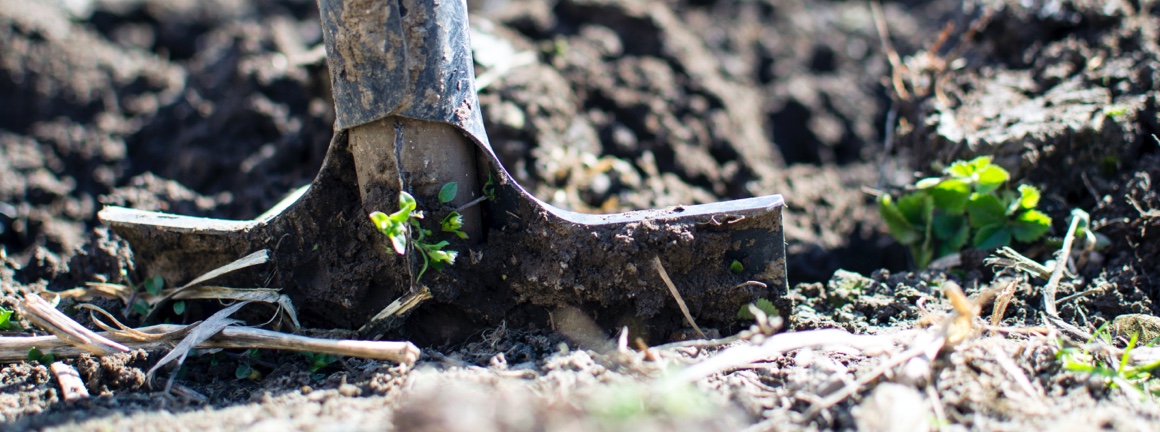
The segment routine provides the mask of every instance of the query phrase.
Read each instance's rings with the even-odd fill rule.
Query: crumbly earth
[[[542,200],[577,211],[610,212],[782,193],[786,199],[788,294],[773,300],[786,331],[776,336],[751,329],[742,339],[654,346],[647,355],[584,322],[553,327],[513,326],[467,329],[471,338],[424,340],[424,357],[414,366],[349,358],[316,367],[299,353],[209,351],[190,356],[175,373],[175,391],[165,395],[144,376],[164,352],[142,352],[64,360],[76,368],[92,397],[67,403],[50,368],[30,361],[0,365],[0,430],[818,430],[1157,429],[1160,403],[1124,382],[1075,369],[1073,348],[1091,341],[1044,317],[1044,280],[983,263],[992,251],[963,251],[958,267],[912,272],[906,250],[889,238],[873,204],[875,194],[933,174],[952,160],[992,154],[1019,182],[1037,185],[1054,224],[1047,245],[1016,245],[1022,254],[1041,262],[1051,259],[1075,209],[1087,211],[1101,247],[1072,253],[1071,271],[1058,285],[1059,320],[1089,334],[1110,322],[1116,329],[1143,328],[1160,310],[1160,195],[1152,177],[1159,175],[1160,4],[1153,1],[1058,0],[894,1],[881,5],[896,65],[882,43],[871,6],[866,1],[784,1],[482,0],[471,2],[481,103],[490,140],[510,173]],[[22,296],[92,283],[140,280],[130,247],[95,221],[102,204],[232,219],[254,218],[317,174],[332,134],[334,115],[314,1],[101,0],[58,2],[0,1],[0,304],[12,310]],[[937,350],[954,285],[980,300],[976,331]],[[773,349],[796,333],[836,328],[858,338],[804,348]],[[463,319],[447,313],[423,318],[424,326],[464,326]],[[1,337],[31,334],[32,324],[20,317]],[[214,306],[192,304],[187,318],[199,319]],[[1011,293],[1005,309],[987,296],[1003,289]],[[87,326],[89,318],[67,302],[62,309]],[[103,309],[122,311],[119,300],[95,300]],[[755,347],[766,350],[748,361],[738,360]],[[692,372],[733,361],[704,375]],[[822,341],[838,333],[807,333]],[[1122,349],[1129,334],[1111,341]]]

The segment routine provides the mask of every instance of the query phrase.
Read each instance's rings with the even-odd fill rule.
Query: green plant
[[[305,352],[303,355],[310,363],[309,369],[313,377],[318,381],[326,376],[320,372],[325,368],[338,361],[338,357],[328,354]]]
[[[482,187],[483,194],[488,199],[492,201],[496,201],[496,189],[494,179],[491,173],[488,174],[488,179]]]
[[[146,279],[141,285],[133,285],[135,290],[141,290],[155,297],[160,297],[161,293],[165,286],[165,281],[159,274]],[[130,306],[132,310],[139,315],[146,316],[149,314],[151,306],[145,299],[137,298]],[[175,304],[175,312],[177,306]],[[184,308],[184,303],[181,307]],[[176,312],[179,314],[182,312]]]
[[[1002,188],[1009,178],[1009,173],[1001,167],[991,164],[991,157],[984,156],[968,161],[957,161],[945,170],[943,176],[922,179],[916,183],[914,191],[904,194],[896,200],[889,193],[879,197],[879,210],[893,237],[909,248],[918,267],[924,268],[935,258],[953,254],[968,244],[979,249],[989,249],[1008,245],[1014,240],[1025,243],[1037,240],[1050,229],[1051,218],[1036,208],[1040,199],[1040,191],[1031,185],[1021,185],[1014,191]]]
[[[14,324],[11,319],[14,313],[14,311],[8,309],[0,306],[0,330],[11,330]]]
[[[413,196],[401,190],[399,200],[399,210],[389,215],[378,211],[374,212],[369,215],[376,228],[389,239],[391,247],[398,255],[405,255],[409,246],[418,252],[422,260],[422,266],[415,278],[416,282],[422,278],[429,266],[441,270],[443,265],[452,265],[457,257],[457,251],[444,249],[450,244],[446,241],[432,242],[427,238],[433,235],[432,230],[424,229],[420,224],[420,220],[424,218],[424,212],[417,210],[417,203]],[[463,222],[462,217],[457,211],[451,211],[440,223],[442,231],[451,233],[462,239],[468,238],[466,234],[460,230]],[[457,192],[457,184],[453,182],[443,185],[437,197],[441,204],[446,204],[453,200]]]
[[[1128,107],[1124,106],[1109,105],[1104,107],[1103,111],[1106,116],[1111,117],[1115,119],[1120,119],[1126,116],[1128,112]]]
[[[260,350],[252,348],[244,352],[241,361],[235,370],[235,377],[238,379],[256,380],[261,378],[261,373],[253,367],[252,363],[255,362],[260,361],[261,357]]]
[[[1061,361],[1063,369],[1071,372],[1084,373],[1101,378],[1112,388],[1121,388],[1142,395],[1160,396],[1160,381],[1153,380],[1158,376],[1154,372],[1160,365],[1160,361],[1155,361],[1143,364],[1131,365],[1131,353],[1138,344],[1139,334],[1135,333],[1131,337],[1129,342],[1117,362],[1104,360],[1086,349],[1078,347],[1060,348],[1056,355],[1057,360]],[[1093,335],[1092,341],[1098,338],[1110,345],[1111,338],[1107,331],[1106,324]]]
[[[780,315],[778,308],[768,299],[761,298],[757,300],[754,305],[768,316],[775,317]],[[739,319],[748,320],[752,320],[757,319],[749,309],[748,304],[742,306],[737,315]]]
[[[29,350],[28,357],[27,357],[29,361],[39,362],[43,365],[47,366],[51,364],[55,361],[55,354],[50,353],[45,355],[40,349],[34,347]]]
[[[161,276],[157,275],[149,278],[144,282],[143,286],[146,292],[154,296],[160,296],[161,291],[164,289],[165,283]]]

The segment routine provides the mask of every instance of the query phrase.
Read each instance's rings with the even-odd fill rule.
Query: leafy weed
[[[400,255],[405,255],[409,245],[412,250],[418,251],[423,263],[415,278],[416,282],[420,280],[430,266],[440,271],[443,265],[453,265],[458,255],[457,251],[444,249],[450,244],[447,240],[435,242],[429,239],[433,234],[431,230],[425,229],[419,223],[424,217],[424,213],[418,210],[415,198],[405,191],[400,191],[399,210],[389,215],[378,211],[371,213],[369,217],[380,232],[388,238],[393,251]],[[440,221],[441,230],[455,235],[461,239],[467,239],[467,234],[462,231],[463,217],[456,211],[452,211]],[[441,204],[446,204],[453,200],[457,193],[457,182],[452,182],[443,186],[438,194],[438,198]]]
[[[1040,191],[1031,185],[1021,185],[1014,191],[1003,188],[1010,177],[1007,171],[991,162],[991,157],[984,156],[968,161],[957,161],[945,170],[943,176],[922,179],[915,184],[915,191],[903,195],[897,199],[886,193],[879,198],[879,211],[894,238],[909,248],[919,268],[924,268],[934,259],[954,253],[969,245],[979,249],[990,249],[1009,245],[1013,241],[1028,243],[1038,240],[1051,228],[1051,218],[1036,208],[1040,200]]]

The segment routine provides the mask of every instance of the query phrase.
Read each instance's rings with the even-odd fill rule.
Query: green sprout
[[[235,370],[235,377],[240,380],[244,379],[251,380],[255,380],[260,378],[260,372],[253,368],[253,366],[248,363],[240,363]]]
[[[12,330],[14,323],[12,322],[12,318],[14,311],[8,309],[0,305],[0,330]]]
[[[458,188],[457,187],[457,182],[449,182],[443,186],[438,194],[438,199],[441,203],[445,204],[449,203],[456,197]]]
[[[27,357],[29,361],[38,362],[46,366],[51,365],[55,360],[55,354],[50,353],[45,355],[41,350],[36,347],[30,349]]]
[[[944,171],[944,176],[922,179],[916,183],[916,191],[905,194],[896,200],[888,193],[879,198],[879,211],[894,238],[909,248],[919,268],[925,268],[933,259],[954,253],[968,245],[980,249],[990,249],[1009,245],[1013,240],[1028,243],[1038,240],[1051,228],[1051,218],[1036,208],[1040,200],[1040,191],[1033,186],[1020,185],[1015,192],[1002,188],[1009,179],[1008,171],[991,163],[991,157],[984,156],[968,161],[957,161]]]
[[[159,296],[165,285],[163,278],[158,275],[150,278],[145,281],[143,285],[146,292],[154,296]]]
[[[258,349],[252,348],[245,351],[241,360],[242,360],[235,370],[235,377],[240,380],[244,379],[253,381],[261,378],[262,374],[253,367],[252,363],[261,360],[261,354]]]
[[[1139,343],[1139,333],[1134,333],[1119,359],[1106,360],[1084,348],[1076,347],[1061,348],[1056,355],[1064,370],[1080,373],[1084,373],[1103,379],[1110,388],[1122,388],[1130,392],[1142,395],[1150,395],[1154,397],[1160,395],[1160,381],[1154,380],[1158,376],[1155,372],[1160,366],[1160,361],[1131,365],[1131,353]],[[1109,344],[1112,338],[1106,333],[1106,323],[1093,336],[1092,340],[1098,338]]]
[[[310,363],[309,369],[315,379],[320,380],[326,376],[320,372],[332,364],[338,361],[338,357],[328,354],[307,352],[302,353]]]
[[[459,252],[445,249],[450,243],[446,241],[433,242],[427,239],[433,235],[432,231],[422,228],[419,221],[424,218],[423,212],[418,210],[415,198],[405,191],[400,191],[399,210],[389,215],[378,211],[374,212],[369,215],[376,228],[389,239],[392,248],[398,255],[406,255],[408,246],[418,252],[424,262],[414,281],[420,280],[427,270],[429,266],[441,270],[443,265],[453,265]],[[440,223],[442,231],[452,233],[461,239],[466,239],[467,235],[461,231],[463,222],[462,217],[457,211],[451,211]],[[457,182],[450,182],[442,187],[437,196],[441,204],[447,204],[454,199],[457,193]]]
[[[735,274],[738,274],[744,271],[744,266],[737,260],[733,260],[728,267],[731,272]]]
[[[496,188],[493,176],[490,172],[487,180],[482,187],[483,194],[488,199],[492,201],[496,201]]]
[[[132,310],[139,315],[144,316],[149,315],[150,307],[146,301],[142,299],[137,299],[132,305]]]
[[[1128,107],[1124,106],[1110,105],[1104,107],[1103,111],[1106,116],[1111,117],[1115,119],[1120,119],[1125,116],[1128,112]]]
[[[770,300],[763,298],[759,298],[754,305],[768,316],[772,317],[781,315],[778,309]],[[748,308],[749,304],[747,304],[742,306],[737,315],[739,319],[748,320],[752,320],[757,319]]]
[[[457,211],[451,211],[441,222],[441,230],[444,232],[452,233],[461,239],[465,239],[469,236],[462,231],[463,221],[463,216]]]

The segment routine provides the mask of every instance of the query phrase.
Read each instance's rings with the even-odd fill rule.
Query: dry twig
[[[674,284],[669,277],[662,264],[659,257],[654,256],[654,264],[657,270],[669,291],[674,298],[685,319],[703,340],[706,336],[695,322],[689,311],[687,306]]]
[[[249,302],[243,301],[217,312],[203,322],[191,325],[191,329],[185,337],[165,356],[146,373],[147,380],[151,385],[153,377],[157,370],[169,363],[176,362],[176,367],[180,367],[191,350],[197,345],[216,334],[226,327],[243,321],[228,318],[234,313]],[[168,393],[176,374],[171,374],[164,391]]]
[[[19,304],[21,314],[35,325],[51,333],[61,340],[89,353],[100,356],[108,355],[119,352],[129,352],[128,348],[121,344],[106,338],[84,327],[58,310],[38,295],[31,294],[26,296]],[[28,349],[25,349],[23,354],[27,354]],[[2,338],[5,340],[13,338]]]
[[[1019,281],[1018,279],[1014,279],[1004,287],[998,294],[994,302],[990,322],[992,326],[998,326],[1002,321],[1005,314],[1006,310],[1014,296],[1015,291],[1015,287]]]
[[[856,335],[840,329],[817,330],[783,333],[769,337],[759,346],[745,344],[726,349],[708,359],[690,366],[673,377],[674,382],[691,382],[721,372],[745,366],[757,362],[774,359],[786,352],[798,349],[813,347],[841,347],[858,352],[883,350],[893,345],[894,338],[874,335]]]
[[[1056,292],[1063,275],[1063,269],[1067,266],[1076,232],[1081,221],[1088,225],[1088,216],[1086,212],[1077,209],[1072,212],[1072,219],[1067,232],[1064,238],[1062,247],[1058,258],[1047,283],[1044,287],[1044,305],[1046,313],[1052,317],[1058,317],[1058,312],[1056,306]]]
[[[227,327],[219,333],[196,345],[194,349],[272,349],[391,361],[412,365],[420,357],[420,349],[408,342],[321,339],[249,327]],[[26,360],[29,349],[36,347],[46,354],[52,354],[59,358],[77,357],[88,352],[56,336],[35,336],[31,337],[0,337],[0,362],[16,362]],[[101,332],[102,336],[119,341],[132,350],[142,349],[149,351],[168,349],[189,332],[190,326],[184,325],[163,324],[134,329],[138,333],[157,337],[146,340],[140,340],[124,331]]]
[[[90,396],[84,383],[79,374],[75,368],[63,362],[58,361],[51,364],[50,369],[57,378],[63,394],[64,401],[73,401],[87,398]]]
[[[231,272],[248,267],[268,262],[269,256],[267,249],[262,249],[204,274],[180,287],[165,294],[153,304],[151,310],[142,321],[147,323],[166,302],[181,294],[192,287]]]

